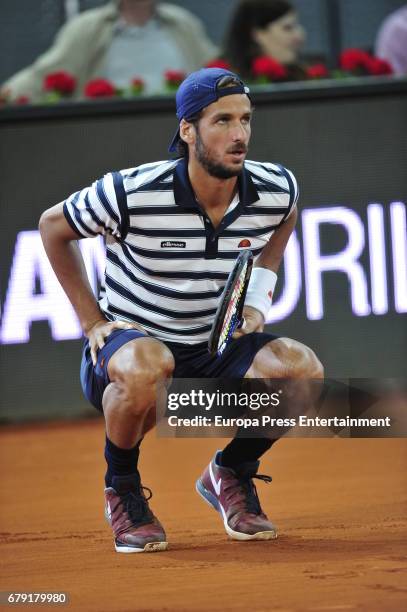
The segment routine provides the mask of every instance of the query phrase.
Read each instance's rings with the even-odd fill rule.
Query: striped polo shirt
[[[141,165],[135,168],[109,173],[88,187],[71,195],[64,203],[64,213],[68,222],[80,237],[93,237],[102,233],[106,238],[106,267],[104,283],[105,290],[100,295],[99,306],[109,321],[117,319],[139,323],[150,334],[162,340],[192,344],[207,341],[218,303],[229,273],[240,251],[249,248],[257,257],[276,228],[283,223],[295,206],[298,198],[297,183],[292,173],[281,165],[247,160],[238,179],[238,192],[216,229],[196,199],[189,180],[186,160],[179,159]]]

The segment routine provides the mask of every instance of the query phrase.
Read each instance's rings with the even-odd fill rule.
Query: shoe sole
[[[150,542],[145,545],[144,548],[138,547],[127,546],[123,544],[119,544],[115,540],[115,548],[116,552],[121,553],[125,553],[129,554],[133,553],[152,552],[158,552],[162,551],[167,550],[168,546],[168,542]],[[105,518],[111,527],[111,519],[109,513],[105,507]]]
[[[222,517],[225,530],[228,535],[231,539],[240,541],[259,540],[271,540],[277,538],[277,530],[258,532],[254,534],[247,534],[235,531],[229,527],[225,511],[217,498],[209,491],[205,487],[201,479],[196,480],[196,492],[202,497],[206,503],[217,511]]]
[[[141,553],[145,552],[147,553],[158,552],[162,551],[167,550],[168,546],[168,542],[151,542],[146,544],[143,548],[120,545],[115,542],[115,548],[116,552],[121,553],[125,553],[129,554],[134,553]]]

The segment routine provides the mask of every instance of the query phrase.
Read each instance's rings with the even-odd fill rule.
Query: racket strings
[[[247,268],[247,263],[243,268],[237,280],[232,292],[229,303],[221,330],[218,345],[220,350],[233,333],[238,323],[237,318],[237,314],[240,301],[245,285],[245,281]]]

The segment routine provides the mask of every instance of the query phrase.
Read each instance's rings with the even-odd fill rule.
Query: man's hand
[[[265,324],[264,318],[262,314],[256,309],[250,306],[246,306],[243,310],[244,324],[240,329],[236,330],[232,337],[236,339],[241,336],[249,333],[258,332],[262,332]]]
[[[110,322],[105,319],[100,319],[92,324],[85,332],[85,334],[88,338],[91,351],[91,356],[94,367],[97,362],[97,353],[105,344],[105,338],[117,329],[136,329],[142,332],[146,333],[142,327],[136,324],[122,321],[116,321]]]

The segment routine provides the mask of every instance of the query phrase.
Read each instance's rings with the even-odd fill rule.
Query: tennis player
[[[252,107],[248,89],[235,73],[211,67],[191,74],[181,85],[175,98],[179,125],[169,149],[179,158],[112,172],[43,213],[40,220],[41,236],[53,269],[77,313],[85,335],[81,369],[82,388],[89,401],[104,414],[106,425],[106,513],[113,530],[116,551],[126,553],[163,550],[168,546],[165,531],[148,506],[151,491],[142,486],[137,466],[142,438],[154,425],[157,394],[164,390],[171,377],[321,378],[323,368],[312,350],[292,339],[277,337],[263,331],[277,279],[277,272],[288,240],[296,222],[298,189],[293,173],[280,165],[246,160],[251,133]],[[258,475],[259,459],[273,444],[269,439],[234,439],[221,451],[217,452],[197,482],[197,489],[220,514],[227,534],[237,540],[264,540],[276,538],[276,528],[263,512],[252,479],[270,479]],[[256,257],[244,309],[245,324],[220,357],[209,355],[207,341],[219,298],[239,251],[249,248]],[[76,240],[101,234],[106,238],[107,258],[104,287],[98,302],[93,295]]]

